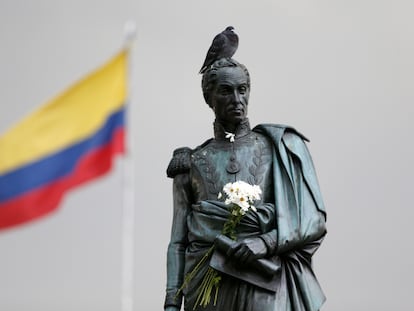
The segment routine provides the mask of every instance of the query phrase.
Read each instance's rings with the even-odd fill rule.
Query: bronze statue
[[[291,127],[264,123],[251,130],[247,116],[250,87],[250,77],[247,68],[233,59],[223,58],[216,61],[205,70],[202,80],[203,97],[215,113],[214,136],[193,150],[187,147],[176,149],[167,170],[167,175],[173,179],[173,201],[174,209],[171,236],[167,257],[167,288],[164,308],[168,311],[179,311],[183,301],[185,310],[256,311],[317,311],[326,299],[312,270],[311,259],[324,237],[326,215],[312,161],[305,144],[306,138]],[[229,206],[221,197],[224,185],[241,180],[261,188],[261,199],[255,203],[255,210],[245,214],[235,228],[235,240],[224,233],[223,228],[230,215]],[[212,298],[200,304],[200,290],[207,271],[212,269],[215,276],[208,291]]]

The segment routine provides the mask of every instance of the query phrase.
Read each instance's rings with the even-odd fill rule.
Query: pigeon
[[[238,35],[233,32],[234,28],[235,27],[229,26],[222,32],[215,36],[210,47],[208,51],[203,65],[199,73],[201,74],[205,72],[211,64],[212,64],[217,60],[223,58],[231,58],[237,50],[238,46]]]

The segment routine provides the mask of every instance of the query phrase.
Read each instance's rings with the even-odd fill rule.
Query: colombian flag
[[[125,49],[103,66],[83,79],[24,119],[0,137],[0,229],[23,223],[44,215],[56,209],[66,191],[103,174],[110,170],[113,156],[124,151],[125,104],[127,95],[127,52]]]

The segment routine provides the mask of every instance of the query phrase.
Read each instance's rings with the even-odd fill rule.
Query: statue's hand
[[[237,242],[233,243],[227,252],[227,255],[236,259],[240,264],[246,264],[250,263],[259,258],[264,258],[267,254],[267,249],[266,245],[262,239],[258,237],[254,238],[247,238]]]
[[[180,309],[180,308],[173,306],[169,306],[165,308],[164,311],[179,311]]]

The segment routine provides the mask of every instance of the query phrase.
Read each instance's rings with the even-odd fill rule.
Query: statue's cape
[[[276,223],[278,235],[278,246],[276,252],[280,257],[282,262],[282,272],[279,290],[277,292],[277,300],[278,310],[289,311],[317,311],[325,301],[325,297],[312,270],[311,263],[311,257],[319,246],[326,232],[325,222],[326,218],[326,213],[312,160],[304,141],[306,138],[291,127],[271,124],[257,125],[253,130],[268,137],[273,146],[273,157],[274,189],[276,212]]]

